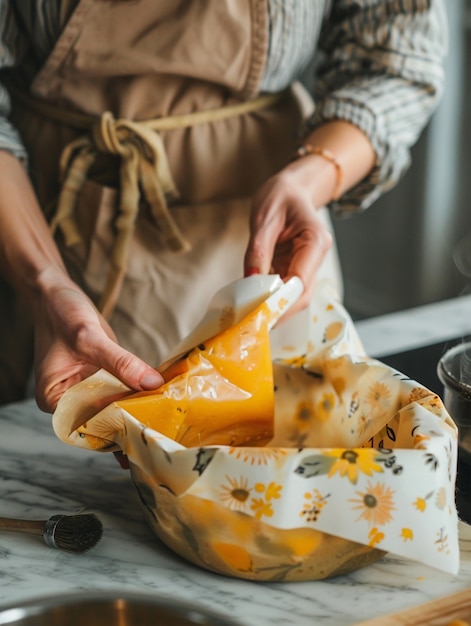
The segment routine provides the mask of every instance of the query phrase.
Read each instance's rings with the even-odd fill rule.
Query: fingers
[[[49,412],[54,411],[61,396],[71,387],[91,375],[100,368],[104,369],[116,377],[133,390],[140,391],[154,390],[164,383],[162,376],[152,367],[107,338],[101,342],[92,343],[93,349],[84,347],[80,350],[83,358],[79,360],[71,356],[65,347],[53,349],[37,368],[36,373],[36,380],[37,384],[36,399],[39,407],[43,410]]]
[[[100,368],[104,369],[112,374],[132,389],[145,391],[158,388],[163,382],[162,376],[152,367],[147,363],[119,345],[113,332],[100,315],[99,323],[87,323],[75,328],[75,350],[80,357]]]
[[[111,373],[131,388],[135,390],[152,390],[157,388],[163,384],[163,378],[155,369],[142,360],[112,341],[108,340],[102,342],[102,348],[99,352],[92,355],[97,365]]]
[[[244,276],[248,277],[255,274],[267,274],[271,272],[275,246],[277,235],[279,229],[267,227],[252,229],[244,258]]]
[[[55,410],[58,401],[65,391],[101,368],[109,372],[130,388],[137,391],[157,389],[163,382],[163,378],[156,370],[144,361],[118,345],[111,330],[87,297],[75,288],[56,289],[50,298],[37,307],[35,323],[35,354],[36,396],[38,405],[41,409],[49,412]]]
[[[310,197],[281,176],[264,186],[254,200],[251,222],[251,232],[244,259],[244,271],[246,276],[256,272],[263,273],[273,272],[279,274],[285,281],[295,275],[300,278],[304,286],[304,293],[295,310],[306,307],[316,281],[317,272],[333,242],[332,234],[319,217]]]
[[[305,287],[304,298],[308,300],[316,281],[317,273],[326,255],[333,243],[333,238],[331,233],[315,213],[312,219],[312,225],[307,229],[297,234],[293,241],[292,251],[286,278],[293,276],[298,276],[302,281]]]
[[[277,240],[284,224],[284,213],[280,199],[270,181],[263,187],[255,198],[252,211],[250,227],[250,235],[244,258],[244,275],[249,276],[253,274],[269,274],[272,270],[272,261]]]
[[[53,412],[63,394],[70,388],[91,375],[100,368],[106,369],[134,391],[148,391],[159,388],[164,382],[162,376],[147,364],[132,355],[126,355],[124,359],[119,356],[115,366],[105,358],[100,359],[100,363],[94,364],[67,359],[67,364],[60,358],[55,358],[53,353],[36,369],[36,400],[40,409],[46,412]]]

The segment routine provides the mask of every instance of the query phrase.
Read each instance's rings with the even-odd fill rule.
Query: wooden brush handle
[[[459,592],[395,613],[378,617],[373,619],[357,623],[355,626],[471,626],[471,589],[466,589]]]
[[[39,535],[43,535],[44,530],[46,521],[15,519],[0,517],[0,531],[2,530],[20,532],[34,534]]]

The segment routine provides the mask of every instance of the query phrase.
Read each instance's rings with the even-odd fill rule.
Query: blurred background
[[[345,305],[354,319],[361,319],[459,296],[471,290],[471,106],[471,2],[467,0],[449,0],[447,4],[449,24],[449,52],[446,64],[446,83],[443,98],[426,130],[413,150],[413,160],[411,168],[396,188],[384,196],[366,211],[353,218],[334,222],[345,282]]]

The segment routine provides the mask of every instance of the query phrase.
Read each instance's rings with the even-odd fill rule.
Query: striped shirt
[[[363,131],[372,143],[377,156],[377,164],[367,178],[331,206],[338,215],[366,208],[383,193],[394,186],[409,167],[411,146],[415,143],[438,103],[444,80],[443,63],[447,45],[447,28],[445,0],[267,0],[269,15],[269,48],[260,91],[271,92],[280,90],[301,77],[310,86],[316,108],[300,133],[307,132],[327,120],[340,119],[351,122]],[[0,0],[0,70],[20,64],[32,48],[38,68],[45,62],[60,33],[60,0]],[[23,160],[27,159],[26,151],[16,130],[8,120],[10,100],[0,81],[0,149],[8,150]]]

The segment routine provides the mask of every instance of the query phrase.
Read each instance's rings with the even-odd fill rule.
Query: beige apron
[[[82,0],[64,4],[64,18],[69,18],[54,49],[30,87],[33,94],[63,108],[95,115],[111,110],[115,118],[142,120],[213,109],[256,96],[266,57],[268,38],[267,0],[208,0],[204,2],[137,0],[130,2]],[[243,253],[247,242],[250,196],[264,180],[282,167],[293,154],[304,107],[294,90],[275,107],[185,129],[161,132],[171,171],[179,193],[178,201],[171,203],[172,217],[192,248],[180,255],[165,248],[159,228],[143,205],[137,219],[124,283],[110,322],[122,345],[156,366],[169,351],[201,318],[211,297],[222,286],[243,275]],[[104,154],[81,191],[75,213],[85,245],[66,248],[59,236],[58,243],[71,274],[96,301],[104,287],[115,230],[118,190],[116,157]],[[30,154],[31,173],[39,199],[48,219],[53,213],[59,191],[58,161],[65,145],[80,134],[78,130],[31,115],[17,105],[13,119]]]

